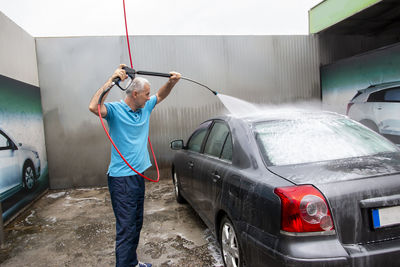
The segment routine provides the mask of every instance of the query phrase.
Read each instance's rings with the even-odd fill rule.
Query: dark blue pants
[[[143,212],[145,188],[144,179],[137,175],[132,176],[116,177],[108,176],[108,183],[112,205],[116,220],[116,245],[115,249],[116,257],[116,267],[130,267],[135,266],[138,262],[136,251],[139,241],[140,233],[143,222]]]

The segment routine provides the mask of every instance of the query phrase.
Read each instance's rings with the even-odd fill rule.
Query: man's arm
[[[101,94],[111,86],[113,79],[118,77],[122,80],[125,80],[127,77],[125,70],[121,69],[126,65],[122,64],[114,71],[114,73],[113,74],[102,87],[98,89],[98,90],[92,98],[89,105],[89,110],[95,114],[96,115],[98,115],[98,101]],[[104,104],[105,99],[107,96],[109,92],[108,91],[102,99],[100,109],[101,115],[103,118],[107,116],[107,110]]]
[[[167,97],[170,93],[172,89],[179,80],[181,78],[181,74],[176,72],[170,72],[171,76],[172,75],[169,79],[168,82],[161,87],[156,94],[157,98],[157,104],[159,103]]]

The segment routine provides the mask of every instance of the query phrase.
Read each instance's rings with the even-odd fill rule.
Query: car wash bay
[[[110,146],[98,121],[87,109],[88,101],[119,63],[129,63],[124,36],[33,38],[9,21],[5,27],[24,36],[24,40],[8,38],[9,44],[1,52],[5,59],[2,63],[2,75],[40,88],[40,92],[45,148],[41,155],[41,162],[46,164],[48,172],[48,191],[38,195],[32,205],[5,221],[5,243],[2,249],[1,263],[5,266],[24,266],[31,263],[35,266],[109,266],[114,264],[114,234],[115,228],[105,176],[109,157]],[[259,104],[282,103],[323,98],[320,70],[320,65],[327,74],[335,62],[343,64],[341,60],[388,45],[395,44],[397,39],[389,33],[378,36],[362,35],[350,31],[351,27],[345,21],[335,29],[349,30],[339,33],[329,27],[307,36],[139,36],[132,38],[135,66],[142,70],[165,72],[175,70],[204,83],[221,93]],[[204,120],[226,111],[216,97],[195,85],[181,81],[168,98],[154,112],[151,119],[150,135],[161,170],[161,180],[159,184],[147,183],[144,229],[142,233],[139,255],[157,266],[199,266],[222,265],[215,240],[200,219],[189,206],[175,203],[171,178],[170,165],[173,155],[169,147],[170,140],[181,138],[187,140],[189,134]],[[347,103],[337,98],[337,94],[326,94],[325,104],[333,110],[344,113]],[[17,54],[9,49],[17,48],[31,55],[28,59],[20,55],[21,66],[15,66],[9,62],[19,62],[7,54]],[[152,94],[166,81],[159,78],[151,78]],[[107,100],[114,101],[121,99],[123,94],[114,88]],[[155,178],[155,172],[152,168],[147,174]]]
[[[110,144],[101,128],[98,118],[89,112],[87,106],[92,95],[119,63],[119,57],[128,59],[123,37],[81,37],[77,38],[36,38],[38,60],[41,97],[49,176],[50,190],[17,218],[7,225],[3,264],[18,265],[25,261],[31,261],[39,255],[44,255],[38,263],[52,265],[54,261],[64,264],[92,266],[94,262],[108,266],[114,262],[114,242],[115,224],[107,189],[94,189],[106,185],[106,172],[109,159]],[[316,48],[317,38],[304,36],[292,37],[217,37],[135,37],[136,62],[142,69],[167,72],[171,69],[180,70],[186,75],[200,81],[208,80],[207,85],[229,94],[228,90],[235,90],[239,96],[254,103],[263,98],[265,102],[318,98],[318,70]],[[221,263],[213,237],[201,220],[187,204],[179,205],[175,203],[171,181],[170,163],[173,155],[169,147],[169,141],[178,138],[187,139],[192,130],[201,122],[211,116],[225,112],[221,103],[212,93],[182,80],[167,99],[151,115],[150,136],[161,170],[161,180],[159,184],[147,183],[144,226],[141,242],[141,258],[157,264],[175,265],[181,262],[186,266],[207,266]],[[271,84],[265,83],[263,78],[243,65],[251,66],[255,64],[271,78]],[[153,94],[165,81],[159,78],[150,79]],[[282,63],[288,55],[303,67],[296,68]],[[113,90],[107,100],[119,100],[122,96],[120,90]],[[63,69],[63,76],[54,73],[54,64]],[[284,78],[288,74],[302,78],[296,81]],[[267,62],[274,57],[279,58],[275,67]],[[278,83],[283,88],[279,92],[273,93]],[[248,47],[260,49],[257,53],[249,52]],[[227,61],[232,61],[231,70],[227,72]],[[146,175],[157,177],[152,168]],[[71,84],[60,82],[60,79],[75,81]],[[121,51],[119,56],[113,55],[112,50]],[[82,72],[91,72],[89,76],[81,77]],[[166,57],[160,47],[167,50]],[[249,78],[242,79],[237,73]],[[97,262],[100,254],[102,262]],[[300,48],[304,54],[297,53]]]

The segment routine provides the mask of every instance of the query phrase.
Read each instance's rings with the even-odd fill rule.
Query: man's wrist
[[[177,80],[173,80],[169,79],[168,82],[169,84],[174,85],[179,81]]]

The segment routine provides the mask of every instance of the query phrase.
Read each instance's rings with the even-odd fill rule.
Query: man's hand
[[[99,97],[101,96],[101,94],[111,86],[113,79],[117,78],[118,76],[122,81],[124,80],[128,77],[124,69],[122,68],[126,66],[125,64],[121,64],[114,72],[112,75],[102,87],[98,89],[98,90],[92,98],[89,104],[89,110],[95,114],[98,115],[98,109],[97,109]],[[102,118],[106,117],[107,113],[107,110],[104,104],[105,99],[109,92],[107,92],[104,96],[101,102],[100,111]]]
[[[127,75],[125,70],[122,68],[126,66],[125,64],[120,64],[119,66],[114,72],[110,78],[111,82],[112,81],[116,78],[119,77],[123,82],[127,77],[128,79],[128,75]]]
[[[170,76],[169,81],[173,83],[174,84],[175,84],[180,80],[181,76],[181,74],[177,72],[173,71],[168,74],[171,74],[171,78]]]

